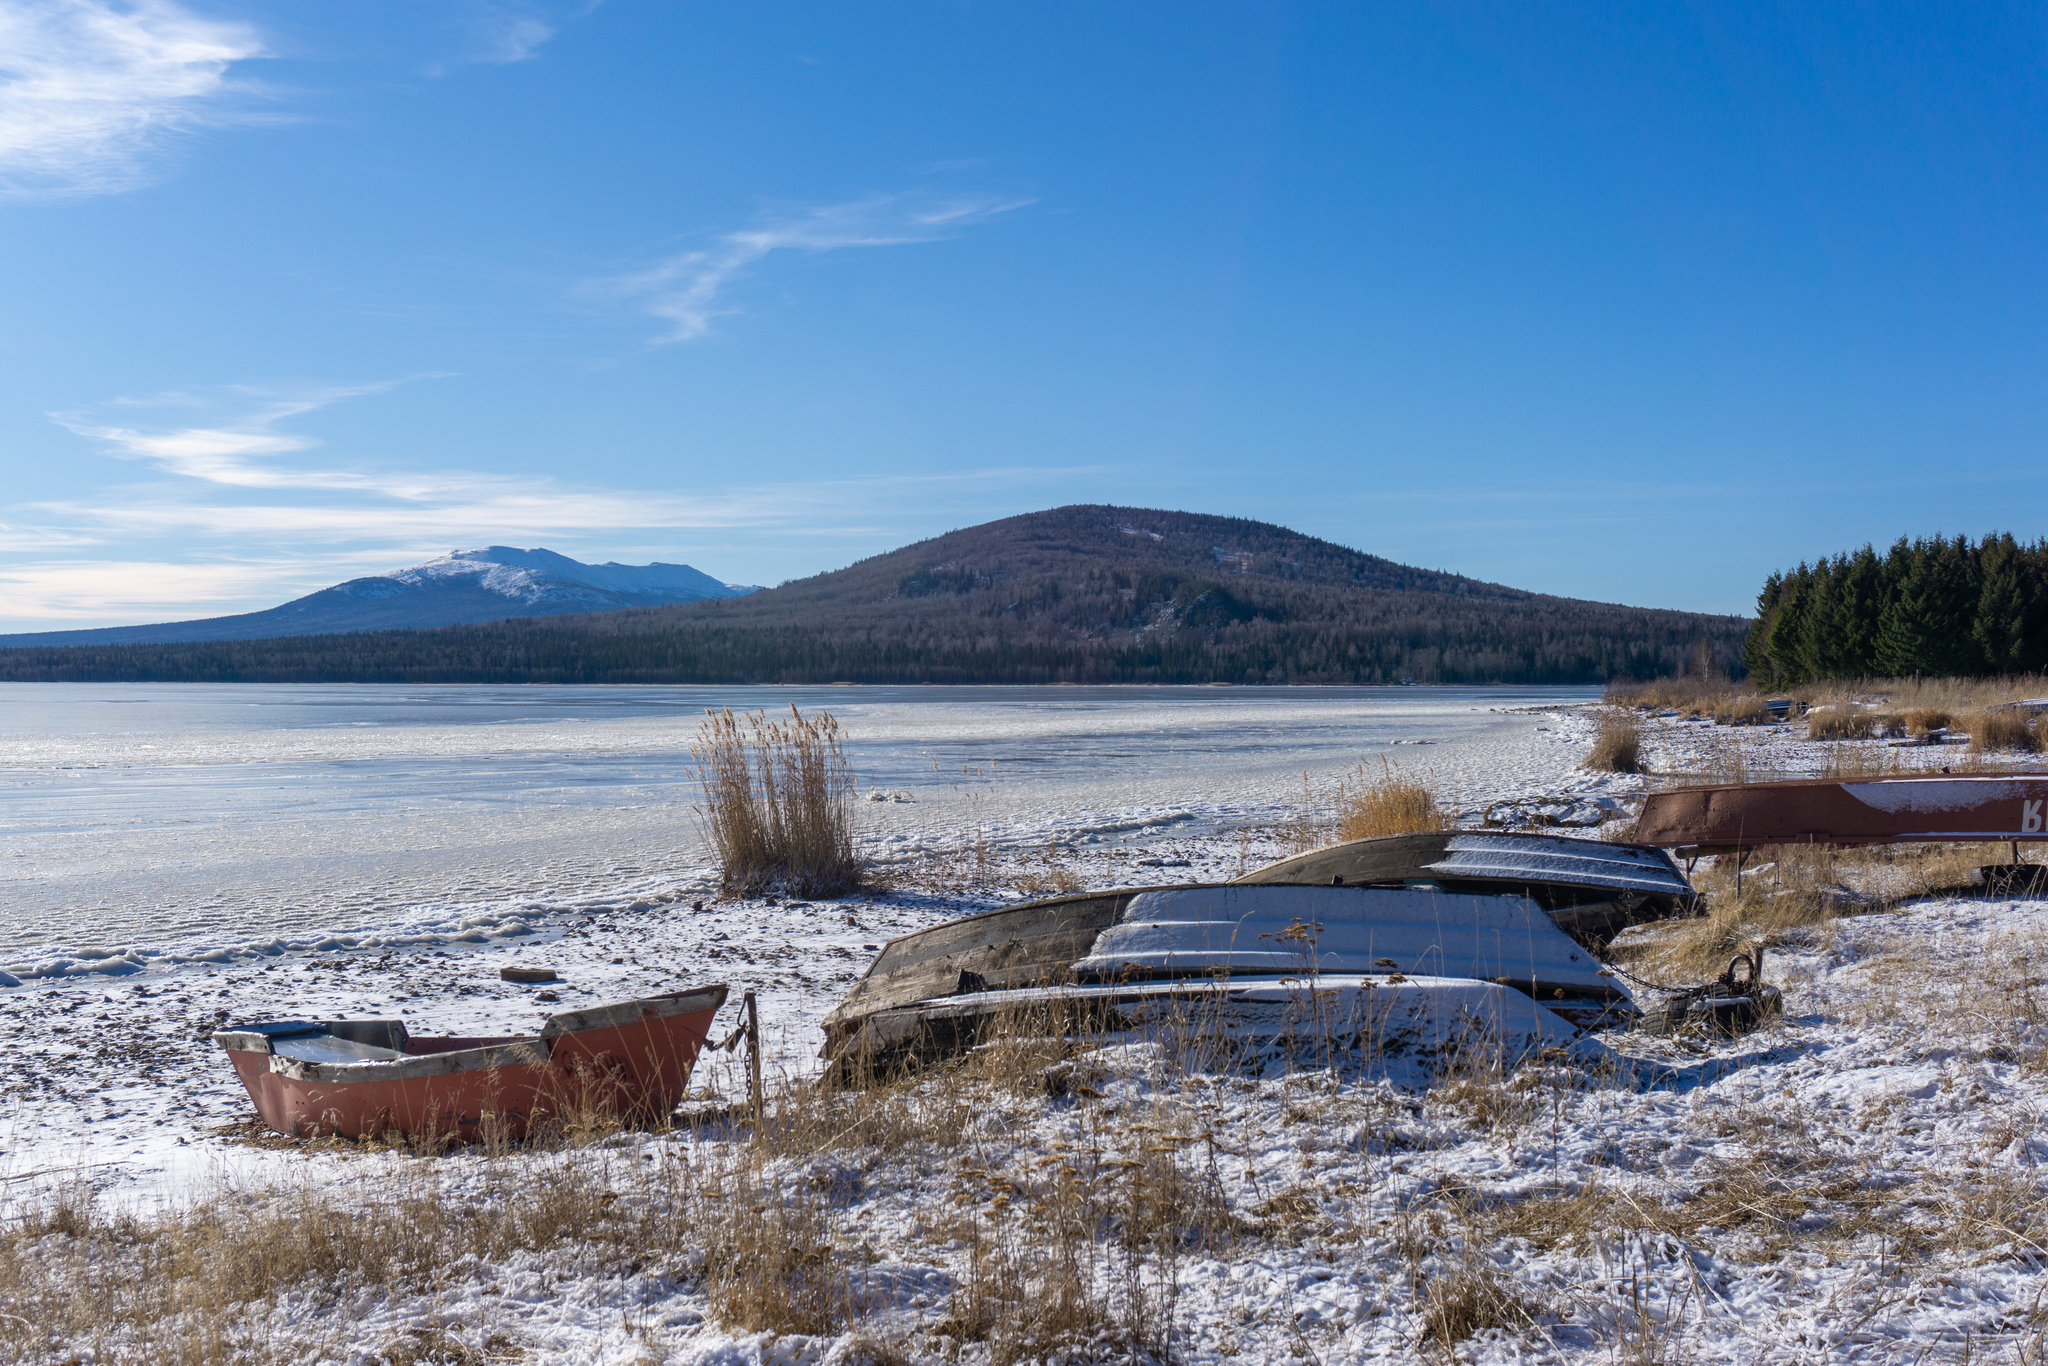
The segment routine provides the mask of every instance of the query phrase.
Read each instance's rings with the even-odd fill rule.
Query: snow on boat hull
[[[1290,857],[1218,886],[1399,886],[1423,884],[1443,892],[1526,895],[1585,948],[1596,951],[1625,926],[1688,913],[1696,901],[1693,890],[1669,855],[1653,846],[1487,831],[1458,831],[1390,836],[1351,841]],[[841,1002],[824,1018],[824,1056],[836,1058],[856,1043],[869,1016],[929,999],[978,991],[1072,983],[1074,962],[1091,954],[1095,941],[1138,895],[1193,887],[1123,888],[1049,898],[984,912],[891,940]]]
[[[990,1037],[1039,1034],[1089,1037],[1106,1044],[1134,1038],[1162,1043],[1210,1061],[1278,1053],[1332,1060],[1339,1056],[1430,1072],[1455,1063],[1510,1067],[1531,1053],[1571,1043],[1581,1032],[1575,1024],[1516,990],[1490,982],[1392,974],[1238,981],[1193,980],[1044,987],[943,998],[878,1013],[868,1019],[860,1041],[879,1057],[942,1056],[964,1050]],[[842,1059],[857,1074],[860,1059]]]
[[[1232,977],[1385,972],[1512,984],[1536,998],[1620,998],[1621,992],[1589,949],[1567,934],[1534,902],[1522,896],[1452,894],[1424,888],[1327,887],[1280,885],[1183,889],[1143,893],[1131,899],[1114,925],[1101,932],[1090,954],[1072,964],[1077,979],[1084,982],[1226,974]]]
[[[1458,981],[1496,1001],[1502,988],[1544,1008],[1546,1021],[1566,1030],[1628,1016],[1633,1008],[1624,989],[1605,972],[1590,946],[1566,932],[1532,899],[1519,895],[1452,893],[1432,885],[1383,887],[1235,884],[1130,891],[1092,900],[1087,952],[1056,964],[1037,963],[1037,981],[990,982],[941,953],[919,975],[873,983],[888,954],[869,975],[874,990],[853,993],[826,1022],[826,1057],[839,1060],[850,1075],[885,1075],[906,1064],[944,1056],[989,1033],[1013,1029],[1017,1009],[1038,1001],[1086,1002],[1107,999],[1100,992],[1156,990],[1173,1000],[1226,986],[1232,991],[1277,989],[1286,981],[1350,979]],[[1006,913],[1028,927],[1045,908],[1018,907]],[[923,982],[922,992],[899,992],[904,981]],[[908,936],[889,947],[909,946],[923,936]],[[969,921],[941,929],[967,934]],[[1463,1008],[1455,992],[1443,1010]]]
[[[1533,898],[1570,934],[1602,945],[1627,926],[1689,913],[1697,895],[1669,854],[1654,846],[1535,834],[1492,831],[1441,831],[1348,841],[1285,859],[1234,880],[1231,885],[1410,885],[1427,881],[1447,891],[1520,894]]]
[[[582,1114],[624,1120],[661,1118],[678,1104],[728,988],[721,984],[553,1015],[538,1035],[495,1038],[411,1038],[399,1020],[273,1021],[231,1027],[216,1034],[266,1125],[287,1136],[373,1137],[382,1134],[451,1133],[467,1142],[489,1135],[517,1140],[543,1117]]]
[[[1694,787],[1650,794],[1638,823],[1639,839],[1690,853],[1737,852],[1765,845],[1808,844],[1839,846],[1945,841],[2048,841],[2048,774],[1941,775],[1841,781],[1813,780]]]

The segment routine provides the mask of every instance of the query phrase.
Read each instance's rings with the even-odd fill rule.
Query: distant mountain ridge
[[[1264,522],[1172,511],[1079,504],[951,532],[832,571],[739,597],[622,610],[312,639],[0,651],[0,679],[91,680],[653,683],[1244,683],[1249,684],[1582,683],[1673,674],[1703,649],[1724,666],[1737,666],[1746,619],[1559,598],[1402,564]]]
[[[0,648],[168,643],[267,639],[292,636],[438,627],[511,618],[604,611],[728,598],[756,591],[752,586],[726,584],[687,565],[656,563],[643,566],[586,564],[549,550],[492,546],[458,551],[418,565],[347,581],[265,611],[206,619],[126,627],[0,635]]]

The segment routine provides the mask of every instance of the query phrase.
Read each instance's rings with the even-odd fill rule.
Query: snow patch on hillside
[[[375,577],[414,588],[467,577],[475,578],[479,588],[525,603],[583,600],[596,601],[614,594],[657,595],[678,601],[739,596],[754,589],[721,582],[687,565],[658,563],[636,566],[608,562],[600,565],[586,564],[543,548],[525,549],[494,546],[458,551],[430,561]],[[375,584],[375,578],[347,585],[355,596],[367,596],[373,589],[356,591],[355,584]]]

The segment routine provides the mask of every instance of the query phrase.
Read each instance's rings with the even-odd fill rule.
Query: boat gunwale
[[[347,1062],[310,1062],[277,1053],[274,1042],[315,1033],[336,1034],[332,1026],[395,1025],[402,1031],[404,1022],[348,1020],[253,1022],[215,1032],[211,1039],[229,1053],[252,1052],[268,1056],[268,1070],[295,1081],[342,1085],[373,1085],[505,1068],[546,1066],[553,1059],[555,1043],[582,1035],[721,1008],[731,993],[728,983],[717,983],[676,992],[604,1003],[584,1010],[557,1013],[537,1034],[507,1037],[474,1047]],[[277,1028],[282,1025],[301,1026],[287,1031]]]

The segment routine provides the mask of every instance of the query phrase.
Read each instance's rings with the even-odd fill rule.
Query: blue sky
[[[0,0],[0,632],[162,620],[261,608],[336,581],[488,542],[547,547],[585,559],[684,561],[726,579],[773,584],[950,529],[1065,502],[1110,501],[1267,519],[1398,560],[1550,592],[1651,605],[1745,611],[1771,568],[1901,533],[2043,533],[2047,25],[2023,6],[767,4],[410,0],[277,4]]]

